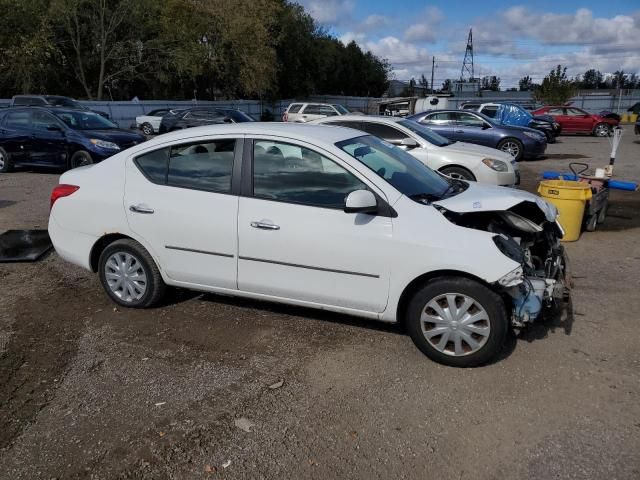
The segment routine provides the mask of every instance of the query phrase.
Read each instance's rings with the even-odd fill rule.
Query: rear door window
[[[42,111],[37,110],[32,113],[32,125],[34,129],[42,131],[46,131],[49,126],[60,126],[60,123],[56,120],[54,116]]]
[[[234,152],[236,143],[235,139],[225,139],[184,145],[172,146],[170,154],[167,178],[167,185],[223,193],[231,193],[231,181],[234,158]]]
[[[287,112],[290,113],[297,113],[301,110],[302,106],[302,104],[291,104],[288,109]]]
[[[452,123],[453,118],[453,114],[450,112],[437,112],[439,113],[428,114],[422,121],[422,123],[430,123],[436,125],[448,125]]]
[[[457,112],[456,114],[457,120],[456,118],[456,123],[461,126],[470,127],[482,127],[485,123],[482,118],[472,114],[464,112]]]
[[[19,111],[17,112],[12,112],[7,114],[5,120],[4,125],[6,128],[21,129],[29,129],[31,126],[31,115],[29,111]]]
[[[153,151],[139,156],[135,159],[135,163],[145,176],[149,180],[154,183],[161,184],[166,184],[170,148],[164,148],[162,149]]]

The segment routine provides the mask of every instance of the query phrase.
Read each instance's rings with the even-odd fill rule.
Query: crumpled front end
[[[568,294],[569,283],[568,262],[564,248],[560,243],[563,233],[562,229],[556,219],[557,213],[554,207],[538,197],[532,197],[503,210],[454,212],[441,207],[441,213],[452,222],[463,227],[483,230],[494,234],[493,240],[497,248],[505,255],[520,265],[496,282],[495,286],[502,292],[507,304],[512,307],[512,327],[521,328],[539,318],[544,309],[561,304]]]

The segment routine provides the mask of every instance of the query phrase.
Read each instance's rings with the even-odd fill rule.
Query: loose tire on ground
[[[478,281],[462,277],[439,277],[430,280],[412,297],[406,312],[406,321],[407,329],[415,345],[432,360],[445,365],[457,367],[474,367],[484,364],[496,356],[502,349],[509,325],[504,302],[499,295]],[[451,298],[456,311],[452,317],[458,320],[450,320],[446,311],[453,312],[454,308],[448,309],[447,305],[451,305]]]
[[[107,246],[100,255],[98,267],[99,278],[105,291],[112,300],[119,305],[132,308],[148,308],[157,304],[166,292],[166,286],[155,262],[147,250],[134,240],[128,239],[122,239],[115,241]],[[121,281],[118,285],[118,276],[120,276]],[[144,276],[144,282],[139,281]],[[126,273],[126,278],[121,277]]]
[[[456,166],[450,166],[448,167],[444,167],[440,169],[440,172],[452,178],[470,181],[476,181],[475,177],[470,171],[465,168]]]

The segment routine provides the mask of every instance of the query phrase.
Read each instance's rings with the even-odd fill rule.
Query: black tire
[[[7,173],[12,171],[13,169],[13,164],[11,160],[10,156],[4,149],[0,148],[0,173]]]
[[[595,126],[592,133],[594,136],[601,137],[606,137],[611,135],[612,131],[612,129],[610,125],[606,123],[600,123],[596,125]]]
[[[115,241],[106,247],[100,255],[98,269],[99,278],[106,293],[116,304],[131,308],[148,308],[157,304],[164,295],[167,287],[162,278],[156,263],[146,249],[137,242],[130,239],[122,239]],[[120,295],[116,294],[108,282],[107,277],[107,272],[114,272],[112,264],[106,264],[113,255],[117,256],[127,254],[134,257],[136,263],[131,263],[133,269],[137,267],[142,270],[146,278],[144,285],[144,293],[138,298],[132,298],[128,300],[119,296],[126,293],[123,286]]]
[[[90,165],[94,163],[92,157],[88,152],[84,151],[76,151],[72,156],[69,161],[69,169],[73,169],[81,166]]]
[[[475,177],[470,171],[463,167],[455,166],[450,166],[446,167],[440,168],[440,172],[452,178],[470,181],[476,181]]]
[[[598,224],[602,224],[605,221],[608,210],[608,199],[603,203],[602,207],[598,213],[597,222]]]
[[[598,221],[598,214],[594,214],[586,217],[584,227],[586,231],[591,232],[595,231],[597,227]]]
[[[484,364],[495,357],[502,349],[509,326],[507,315],[503,299],[496,293],[477,281],[462,277],[438,277],[428,281],[420,290],[415,293],[408,306],[406,314],[406,323],[407,329],[414,343],[426,356],[435,361],[442,364],[455,367],[474,367]],[[467,296],[477,302],[469,308],[468,313],[473,314],[478,304],[486,312],[487,320],[478,320],[486,324],[480,326],[484,328],[489,327],[489,334],[483,337],[478,334],[478,338],[487,338],[479,341],[480,345],[476,351],[466,342],[468,351],[460,355],[448,354],[439,350],[428,341],[422,328],[422,313],[427,311],[427,306],[431,301],[446,294],[454,294],[462,303],[462,296]],[[443,340],[444,334],[431,338]],[[444,340],[446,342],[444,351],[452,341]],[[457,323],[454,329],[462,328]]]
[[[147,122],[146,122],[141,125],[141,130],[145,135],[149,136],[154,134],[154,130],[152,126],[152,125]]]
[[[523,157],[524,152],[524,148],[523,143],[519,140],[515,138],[505,138],[498,143],[497,148],[502,151],[509,153],[513,156],[516,161],[520,161]]]

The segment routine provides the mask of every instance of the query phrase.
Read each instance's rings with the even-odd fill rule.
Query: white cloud
[[[438,26],[444,17],[441,11],[436,7],[429,7],[420,14],[418,16],[418,21],[407,28],[404,37],[408,42],[435,42],[437,38],[437,32]]]
[[[321,24],[326,25],[330,24],[337,25],[348,23],[351,19],[351,15],[355,6],[355,0],[300,0],[297,2],[304,6],[306,10],[315,20]]]

